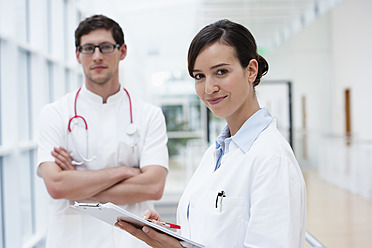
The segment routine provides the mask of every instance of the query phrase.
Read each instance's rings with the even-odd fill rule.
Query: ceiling
[[[152,85],[164,85],[161,83],[171,74],[178,75],[179,81],[189,80],[187,69],[187,53],[190,42],[198,31],[206,25],[221,19],[228,19],[242,24],[250,30],[255,38],[258,46],[258,52],[264,56],[288,40],[294,35],[341,2],[343,0],[108,0],[103,5],[101,0],[78,0],[81,4],[81,9],[87,15],[94,13],[103,13],[118,21],[123,28],[128,49],[128,53],[125,64],[125,79],[127,86],[131,87],[131,82],[135,83],[139,81],[148,82],[148,93],[143,93],[143,88],[137,93],[146,94],[151,97],[156,89],[160,89],[162,93],[167,92],[179,90],[178,83],[156,88]]]
[[[327,12],[343,0],[110,0],[104,6],[100,0],[79,0],[86,11],[88,6],[92,8],[89,12],[98,12],[109,13],[122,24],[129,38],[134,37],[140,50],[147,50],[149,55],[158,54],[165,50],[171,56],[184,56],[184,51],[188,46],[193,36],[204,26],[220,19],[228,19],[245,25],[252,33],[256,39],[259,51],[262,54],[274,49],[290,38],[296,33]]]
[[[259,44],[259,47],[264,50],[269,50],[279,45],[294,34],[299,31],[320,16],[335,6],[340,1],[330,0],[202,0],[202,5],[198,19],[198,22],[203,25],[214,21],[222,17],[236,21],[246,26],[252,32]]]

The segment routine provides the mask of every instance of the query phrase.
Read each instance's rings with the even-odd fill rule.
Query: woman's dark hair
[[[200,30],[198,34],[195,36],[190,45],[188,53],[188,70],[191,77],[193,77],[193,71],[196,59],[200,52],[207,46],[216,42],[220,42],[234,48],[236,55],[239,60],[242,67],[246,69],[251,59],[256,59],[258,63],[258,71],[256,79],[253,84],[254,87],[258,85],[262,76],[266,74],[269,66],[265,59],[257,53],[257,46],[254,38],[248,29],[241,25],[225,19],[226,20],[220,20],[207,26]]]
[[[120,45],[120,46],[124,44],[124,34],[121,28],[118,23],[111,19],[103,15],[94,15],[92,16],[87,18],[81,22],[75,31],[75,45],[76,47],[80,46],[81,37],[84,35],[88,34],[92,31],[99,29],[103,29],[110,30],[114,39],[116,43]]]

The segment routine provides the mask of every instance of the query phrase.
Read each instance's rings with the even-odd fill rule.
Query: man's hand
[[[51,153],[55,158],[55,163],[63,170],[74,170],[76,169],[74,164],[72,162],[72,158],[65,148],[61,147],[57,148],[56,146]]]

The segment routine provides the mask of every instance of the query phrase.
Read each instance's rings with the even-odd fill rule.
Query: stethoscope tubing
[[[71,124],[74,119],[81,119],[84,123],[85,129],[87,133],[88,131],[88,126],[87,122],[83,116],[77,114],[77,101],[79,94],[81,90],[81,86],[77,92],[75,97],[74,104],[74,116],[69,119],[68,126],[68,132],[72,134]],[[129,92],[124,88],[123,88],[127,95],[128,96],[130,112],[130,126],[132,131],[127,131],[127,135],[132,135],[137,132],[137,128],[136,127],[133,123],[132,102],[131,99]],[[80,153],[76,146],[76,143],[74,138],[71,134],[73,144],[77,153],[80,157],[83,160],[79,162],[75,161],[71,162],[76,165],[80,165],[84,163],[85,162],[90,162],[96,159],[96,155],[91,158],[87,158]],[[88,133],[87,134],[86,138],[87,150],[87,156],[89,153],[88,146],[89,148],[88,141],[89,143]],[[134,147],[136,145],[134,144],[130,146]]]

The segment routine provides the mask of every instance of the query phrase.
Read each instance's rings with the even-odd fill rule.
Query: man
[[[85,83],[81,88],[44,107],[41,113],[40,124],[38,158],[38,175],[42,177],[51,197],[49,225],[47,241],[47,248],[70,247],[76,248],[95,247],[147,247],[143,242],[139,242],[125,232],[89,216],[82,215],[68,206],[76,202],[112,202],[137,215],[141,215],[146,209],[154,207],[149,200],[158,200],[162,196],[168,169],[168,158],[165,120],[160,108],[151,105],[131,95],[119,84],[119,62],[126,57],[127,51],[122,30],[118,24],[110,18],[100,15],[95,15],[82,21],[75,32],[76,54],[77,60],[82,66],[85,77]]]

